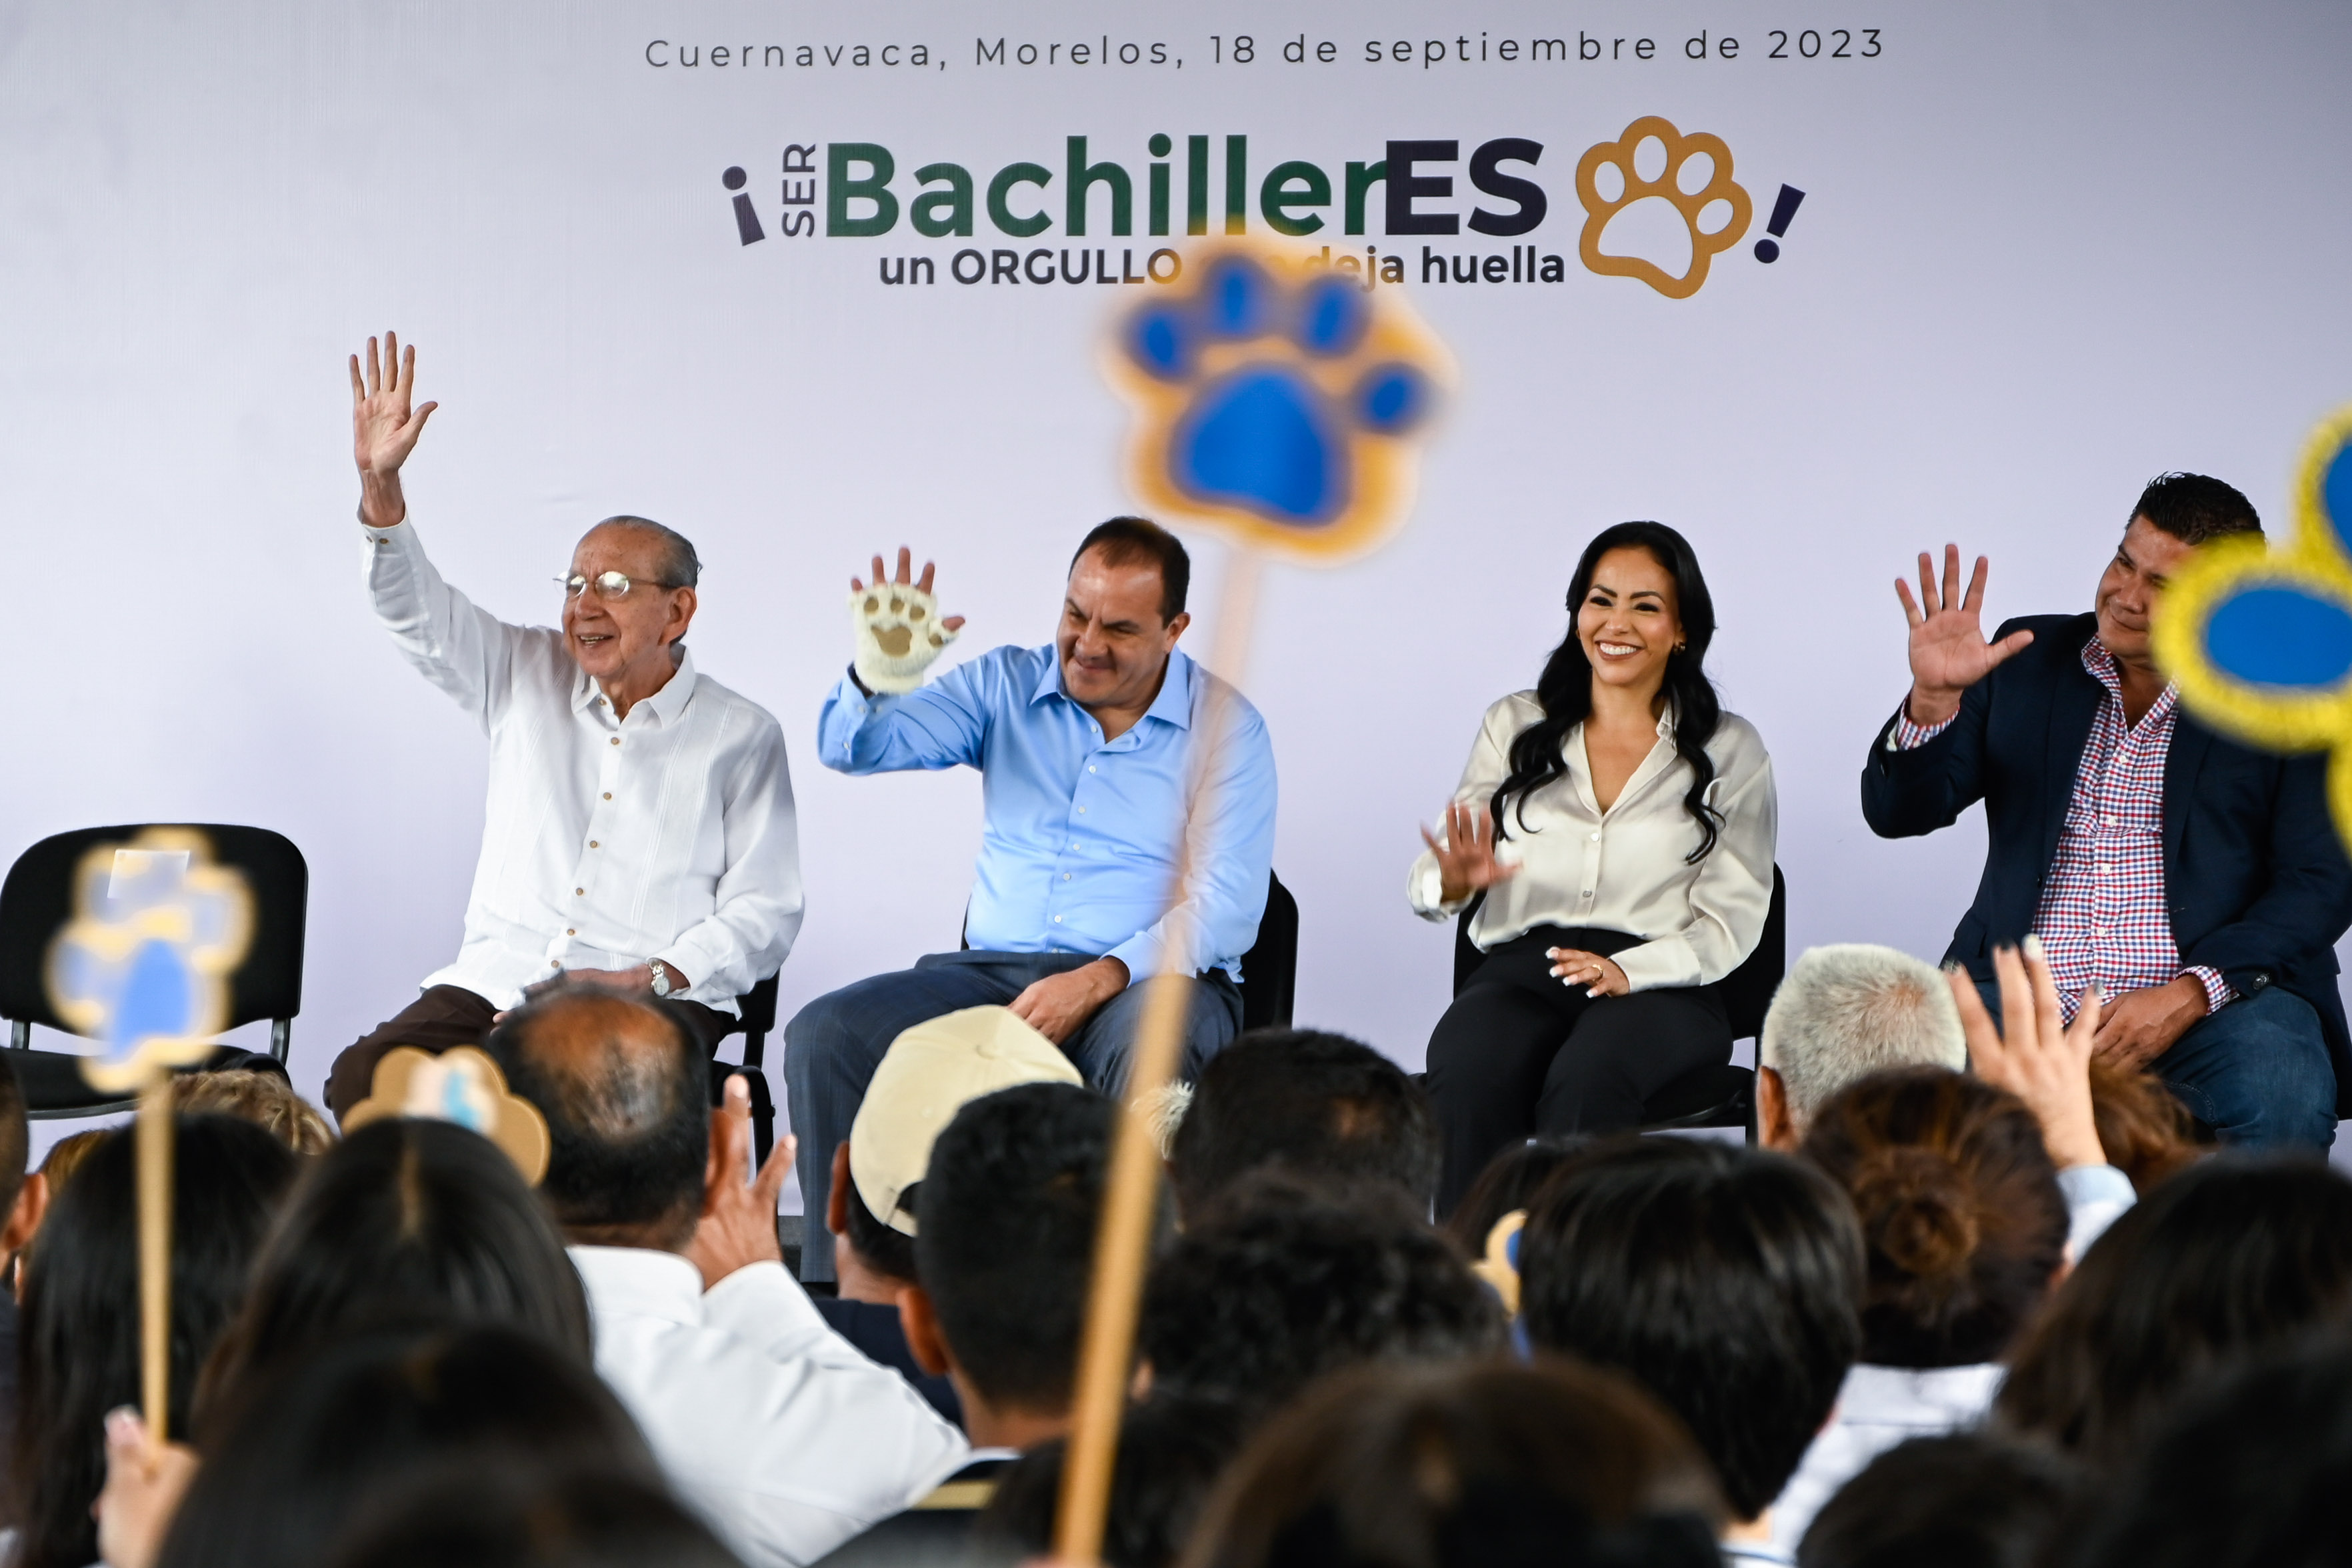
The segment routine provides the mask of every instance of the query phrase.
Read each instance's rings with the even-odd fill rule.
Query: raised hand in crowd
[[[878,552],[872,559],[870,583],[850,578],[855,649],[853,670],[861,687],[870,693],[902,694],[918,689],[927,669],[966,622],[960,615],[940,618],[933,591],[935,563],[925,562],[919,580],[911,578],[911,552],[907,546],[898,549],[895,581],[887,578],[884,559]]]
[[[106,1481],[91,1510],[97,1521],[100,1556],[106,1568],[150,1568],[199,1464],[194,1451],[185,1445],[154,1440],[139,1412],[126,1406],[110,1413],[105,1421]]]
[[[2100,1026],[2100,1001],[2095,987],[2085,991],[2072,1026],[2063,1026],[2060,1000],[2039,937],[2028,934],[2021,949],[1996,945],[1992,957],[2002,1001],[2002,1025],[1996,1030],[1973,979],[1958,966],[1947,972],[1966,1037],[1971,1069],[1979,1078],[2016,1095],[2034,1112],[2053,1162],[2061,1168],[2107,1163],[2095,1126],[2089,1068]]]
[[[1421,833],[1438,863],[1441,880],[1441,900],[1448,905],[1456,904],[1517,874],[1518,867],[1496,858],[1497,835],[1487,808],[1473,804],[1457,802],[1447,806],[1443,841],[1424,826]]]
[[[349,368],[352,390],[354,456],[362,479],[361,516],[369,526],[387,529],[402,521],[406,511],[398,473],[437,404],[430,402],[412,407],[416,353],[413,345],[402,352],[395,332],[385,331],[380,359],[378,339],[369,339],[364,368],[358,354],[350,356]]]
[[[775,1218],[782,1187],[795,1161],[797,1143],[790,1134],[778,1139],[763,1166],[756,1163],[748,1084],[739,1073],[725,1083],[721,1107],[713,1112],[708,1173],[702,1213],[694,1237],[683,1254],[699,1268],[707,1290],[750,1263],[782,1261]]]
[[[1959,580],[1959,553],[1956,544],[1947,544],[1940,591],[1928,552],[1918,556],[1919,597],[1915,601],[1909,584],[1898,576],[1895,585],[1910,626],[1908,652],[1914,683],[1905,709],[1912,723],[1938,725],[1956,714],[1964,691],[2032,641],[2032,633],[2022,629],[1990,645],[1981,629],[1980,611],[1989,569],[1988,558],[1979,555],[1964,594]]]

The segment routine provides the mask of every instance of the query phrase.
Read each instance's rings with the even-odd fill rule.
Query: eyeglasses
[[[611,600],[625,598],[637,584],[631,577],[618,571],[605,571],[591,578],[577,574],[553,580],[562,586],[567,599],[578,599],[592,584],[601,598]],[[672,588],[679,585],[657,581],[649,581],[643,585],[657,588]]]

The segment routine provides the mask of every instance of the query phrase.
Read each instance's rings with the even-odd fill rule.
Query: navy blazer
[[[2199,723],[2184,708],[2179,712],[2166,763],[2162,808],[2164,868],[2171,928],[2185,966],[2210,966],[2243,996],[2276,983],[2308,1002],[2318,1014],[2336,1070],[2340,1115],[2352,1108],[2352,1055],[2333,945],[2352,923],[2352,869],[2329,816],[2324,754],[2283,756],[2249,749]],[[1974,903],[1957,928],[1948,954],[1980,980],[1991,979],[1990,945],[2018,942],[2032,928],[2054,858],[2089,731],[2107,691],[2082,664],[2082,651],[2095,632],[2095,615],[2028,616],[2003,624],[1994,639],[2023,627],[2035,640],[1965,693],[1957,720],[1929,742],[1906,752],[1887,750],[1893,717],[1874,740],[1861,784],[1864,816],[1881,837],[1920,836],[1949,825],[1974,801],[1986,803],[1989,854]]]

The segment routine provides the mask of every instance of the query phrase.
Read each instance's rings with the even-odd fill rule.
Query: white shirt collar
[[[566,1248],[600,1312],[627,1313],[694,1326],[703,1322],[703,1283],[699,1268],[679,1254],[648,1248],[576,1245]]]
[[[675,722],[687,708],[698,679],[690,651],[678,645],[678,663],[671,678],[658,689],[632,707],[646,709],[664,725]],[[605,696],[600,681],[583,671],[579,673],[572,693],[572,705],[575,710],[586,709]]]

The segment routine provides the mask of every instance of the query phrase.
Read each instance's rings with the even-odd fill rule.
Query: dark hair
[[[2344,1497],[2352,1468],[2352,1345],[2333,1335],[2236,1370],[2173,1409],[2105,1494],[2096,1515],[2086,1517],[2064,1561],[2083,1568],[2303,1568],[2345,1562]]]
[[[1425,1204],[1436,1182],[1441,1150],[1426,1096],[1396,1064],[1364,1044],[1341,1035],[1314,1030],[1271,1028],[1244,1033],[1208,1060],[1173,1138],[1170,1169],[1181,1210],[1187,1217],[1199,1214],[1223,1189],[1251,1170],[1274,1164],[1318,1177],[1386,1179]]]
[[[2352,1184],[2317,1160],[2225,1154],[2171,1178],[2113,1223],[2056,1291],[2016,1350],[1994,1409],[2005,1425],[2106,1466],[2137,1447],[2174,1395],[2197,1380],[2323,1326],[2340,1327],[2352,1318]]]
[[[740,1563],[703,1522],[658,1485],[639,1473],[604,1466],[484,1465],[463,1458],[436,1467],[362,1509],[323,1559],[330,1568],[740,1568]]]
[[[364,1326],[418,1318],[507,1325],[533,1333],[585,1362],[592,1352],[588,1308],[581,1282],[550,1219],[507,1155],[476,1133],[448,1122],[390,1118],[363,1127],[323,1155],[301,1180],[254,1265],[245,1307],[222,1337],[198,1390],[200,1413],[258,1372]]]
[[[548,1124],[552,1152],[540,1191],[570,1239],[675,1249],[689,1239],[700,1213],[709,1152],[709,1077],[704,1052],[671,1010],[598,986],[561,986],[509,1012],[484,1043],[514,1092],[539,1109]]]
[[[918,1279],[913,1238],[875,1217],[853,1179],[843,1184],[845,1237],[868,1267],[892,1279],[911,1283]],[[921,1183],[910,1184],[901,1195],[900,1206],[911,1213],[919,1195]]]
[[[2133,510],[2132,518],[2145,518],[2158,530],[2189,545],[2200,545],[2217,538],[2238,534],[2262,535],[2263,530],[2257,511],[2242,493],[2223,481],[2203,475],[2176,471],[2161,474],[2147,484]]]
[[[1624,1371],[1682,1418],[1714,1465],[1734,1514],[1752,1520],[1777,1496],[1829,1415],[1859,1350],[1863,1246],[1851,1202],[1820,1170],[1782,1155],[1708,1141],[1631,1136],[1601,1142],[1562,1165],[1539,1194],[1520,1243],[1523,1322],[1534,1345]]]
[[[1268,1425],[1244,1451],[1210,1503],[1183,1559],[1186,1568],[1284,1568],[1310,1564],[1425,1568],[1575,1568],[1584,1565],[1711,1568],[1719,1562],[1713,1533],[1723,1510],[1704,1459],[1674,1419],[1623,1379],[1592,1368],[1560,1363],[1527,1366],[1497,1362],[1424,1368],[1365,1367],[1331,1378]]]
[[[61,1191],[29,1251],[20,1322],[12,1499],[19,1536],[10,1568],[81,1568],[99,1557],[90,1507],[105,1479],[103,1416],[141,1400],[141,1329],[134,1139],[119,1131],[101,1143]],[[170,1425],[182,1436],[198,1368],[244,1294],[246,1278],[275,1205],[295,1176],[298,1158],[268,1132],[249,1123],[217,1115],[175,1116],[172,1194]]]
[[[967,1102],[936,1140],[918,1199],[916,1272],[958,1365],[975,1390],[993,1405],[1033,1411],[1059,1411],[1069,1402],[1117,1107],[1104,1096],[1075,1085],[1047,1082],[1019,1085]]]
[[[2191,1166],[2211,1151],[2211,1134],[2201,1133],[2195,1118],[2158,1076],[2148,1071],[2095,1057],[2089,1067],[2095,1126],[2107,1162],[2126,1173],[2137,1194],[2144,1195],[2163,1181]]]
[[[1072,571],[1088,550],[1101,550],[1105,564],[1115,566],[1147,564],[1156,569],[1162,584],[1160,615],[1163,625],[1172,622],[1186,607],[1191,571],[1190,556],[1181,540],[1161,526],[1140,517],[1121,515],[1110,519],[1090,530],[1071,559]]]
[[[1494,1226],[1511,1213],[1528,1208],[1545,1182],[1565,1162],[1591,1145],[1593,1138],[1586,1134],[1565,1134],[1534,1139],[1507,1147],[1488,1162],[1444,1222],[1442,1229],[1473,1259],[1483,1258]]]
[[[158,1568],[236,1563],[241,1568],[305,1568],[318,1562],[353,1513],[425,1466],[460,1463],[488,1474],[528,1461],[606,1467],[659,1487],[659,1474],[642,1437],[614,1395],[578,1358],[530,1334],[503,1327],[444,1325],[383,1331],[331,1342],[241,1390],[215,1432],[208,1422],[199,1468],[157,1556]]]
[[[1484,1355],[1502,1348],[1504,1323],[1499,1305],[1454,1249],[1400,1199],[1382,1203],[1378,1189],[1339,1196],[1263,1174],[1237,1185],[1207,1215],[1196,1217],[1148,1278],[1139,1331],[1140,1350],[1151,1365],[1154,1389],[1231,1400],[1254,1418],[1264,1415],[1328,1372],[1365,1362],[1443,1360]]]
[[[1797,1549],[1797,1568],[2031,1568],[2074,1497],[2077,1479],[2071,1464],[2048,1451],[1972,1432],[1914,1438],[1879,1455],[1821,1509]]]
[[[4,1223],[15,1204],[27,1171],[29,1153],[29,1125],[22,1089],[13,1063],[0,1056],[0,1223]]]
[[[1601,559],[1614,550],[1636,548],[1645,551],[1675,578],[1676,608],[1685,642],[1668,658],[1664,688],[1675,716],[1674,744],[1694,775],[1684,798],[1685,808],[1701,830],[1701,843],[1685,858],[1694,864],[1711,851],[1718,837],[1717,816],[1706,799],[1717,771],[1706,748],[1721,722],[1720,702],[1703,665],[1717,626],[1712,599],[1692,548],[1678,531],[1654,521],[1625,521],[1604,530],[1587,546],[1575,569],[1566,601],[1570,621],[1567,636],[1549,658],[1536,689],[1545,718],[1520,731],[1510,745],[1510,771],[1491,797],[1490,810],[1498,836],[1507,837],[1506,803],[1518,797],[1521,828],[1526,797],[1565,773],[1563,748],[1568,733],[1591,715],[1592,671],[1577,630],[1576,619]]]
[[[1155,1396],[1122,1414],[1101,1557],[1108,1568],[1171,1568],[1219,1478],[1240,1447],[1244,1427],[1240,1413],[1223,1401]],[[987,1508],[973,1528],[974,1543],[1002,1548],[1024,1559],[1050,1554],[1064,1471],[1066,1443],[1056,1437],[1029,1449],[1000,1479]]]
[[[1801,1152],[1839,1183],[1853,1199],[1867,1249],[1862,1360],[1876,1365],[1927,1369],[1986,1363],[1996,1359],[2046,1295],[2064,1259],[2070,1215],[2036,1118],[2013,1094],[1972,1077],[1929,1066],[1881,1071],[1845,1088],[1817,1110]]]
[[[618,526],[650,533],[656,538],[661,549],[660,586],[667,588],[690,588],[698,585],[701,563],[694,546],[684,535],[650,519],[630,514],[617,514],[600,521],[594,527]]]

